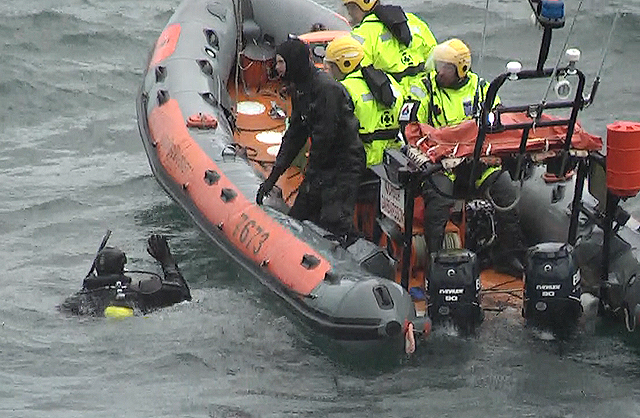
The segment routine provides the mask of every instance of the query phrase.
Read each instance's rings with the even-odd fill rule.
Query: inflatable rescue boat
[[[326,35],[335,36],[331,30],[346,32],[350,27],[343,17],[310,1],[286,0],[238,1],[187,0],[179,6],[153,48],[137,103],[140,133],[155,177],[172,198],[190,214],[201,229],[223,250],[284,300],[293,311],[313,328],[335,339],[387,342],[402,345],[408,329],[423,332],[430,329],[427,316],[417,317],[409,293],[394,281],[390,260],[381,248],[362,239],[347,251],[336,242],[325,238],[327,232],[308,222],[301,222],[286,216],[286,207],[302,178],[301,163],[289,169],[279,184],[283,196],[268,199],[262,207],[255,203],[256,190],[275,159],[290,108],[289,100],[280,93],[281,86],[271,73],[275,57],[275,46],[292,34],[306,34],[315,23],[327,27]]]
[[[217,245],[276,294],[312,328],[337,340],[384,343],[412,352],[416,338],[429,334],[432,321],[451,322],[462,330],[473,331],[485,318],[484,312],[500,312],[508,306],[520,308],[527,323],[559,329],[572,329],[581,315],[580,295],[586,282],[601,299],[601,311],[625,318],[629,329],[633,329],[640,316],[640,286],[635,279],[640,267],[636,251],[640,238],[637,224],[617,204],[640,190],[638,175],[630,174],[627,136],[630,142],[640,143],[638,124],[620,124],[611,126],[612,137],[623,137],[619,160],[605,162],[601,139],[583,131],[576,120],[579,112],[593,101],[595,90],[585,95],[585,77],[576,67],[577,59],[571,54],[569,64],[558,68],[544,68],[553,29],[564,25],[564,17],[546,0],[528,1],[545,30],[538,67],[526,71],[513,64],[490,84],[489,100],[503,84],[538,78],[575,79],[574,98],[483,110],[476,121],[438,130],[414,123],[406,128],[407,146],[385,154],[384,163],[375,169],[380,179],[362,187],[363,197],[357,206],[356,223],[365,237],[345,249],[314,223],[292,219],[286,214],[304,174],[305,152],[301,153],[277,184],[277,190],[260,206],[255,203],[256,191],[274,162],[290,110],[290,102],[274,74],[275,47],[293,33],[311,44],[312,58],[321,63],[324,45],[351,29],[345,18],[309,0],[185,0],[176,10],[151,51],[137,103],[139,129],[152,171],[159,183]],[[448,227],[444,251],[427,255],[421,220],[418,185],[437,171],[465,164],[475,173],[480,164],[500,164],[521,187],[518,204],[522,227],[528,239],[527,266],[522,275],[501,274],[479,262],[476,252],[492,243],[493,203],[460,198]],[[566,109],[567,117],[549,116],[546,111]]]

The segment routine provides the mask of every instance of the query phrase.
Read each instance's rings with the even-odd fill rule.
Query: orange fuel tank
[[[607,140],[606,175],[607,187],[614,195],[622,197],[631,197],[636,195],[640,190],[640,122],[624,121],[617,121],[607,126]]]

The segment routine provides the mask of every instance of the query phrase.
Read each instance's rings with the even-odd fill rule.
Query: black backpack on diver
[[[582,306],[580,301],[581,291],[581,282],[580,273],[573,252],[573,247],[566,243],[549,242],[536,245],[527,250],[527,260],[524,281],[524,293],[522,314],[528,325],[549,329],[555,332],[568,331],[574,327],[582,313]]]
[[[481,287],[479,263],[475,253],[466,249],[450,249],[431,254],[431,260],[427,282],[428,306],[428,312],[434,324],[451,322],[455,327],[464,332],[473,332],[483,319],[483,313],[480,303],[480,291]]]

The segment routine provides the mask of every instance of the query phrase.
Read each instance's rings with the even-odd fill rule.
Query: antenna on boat
[[[582,6],[584,0],[581,0],[579,4],[571,24],[566,38],[563,46],[560,51],[558,58],[552,70],[552,73],[550,77],[548,86],[541,102],[544,107],[544,103],[545,104],[552,85],[557,73],[557,69],[563,56],[568,44],[571,35],[576,21]]]
[[[242,28],[243,19],[242,12],[242,2],[239,0],[233,0],[236,17],[236,28],[237,32],[236,37],[236,61],[234,93],[235,94],[234,107],[234,111],[237,110],[239,79],[241,67],[242,37],[243,33]]]
[[[479,62],[479,74],[484,74],[483,62],[484,58],[484,54],[486,35],[487,23],[488,19],[489,5],[489,1],[491,0],[486,0],[483,31],[482,36],[482,44],[478,62]]]
[[[601,80],[600,76],[603,69],[606,57],[610,44],[617,20],[620,14],[620,9],[615,14],[613,19],[611,28],[608,35],[607,41],[604,47],[603,46],[602,60],[599,68],[593,83],[591,91],[589,95],[585,100],[584,107],[586,108],[592,104],[599,86]]]

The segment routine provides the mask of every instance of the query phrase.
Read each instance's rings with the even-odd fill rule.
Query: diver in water
[[[166,237],[162,235],[152,234],[147,241],[147,252],[160,263],[164,274],[164,279],[155,273],[144,271],[125,271],[124,267],[127,261],[125,253],[116,247],[104,247],[108,235],[106,236],[89,273],[84,280],[82,289],[65,300],[59,307],[61,311],[79,315],[118,317],[131,316],[137,313],[145,314],[154,310],[184,301],[191,301],[190,290],[177,265],[169,249]],[[126,273],[134,273],[145,277],[141,279],[133,279]]]

